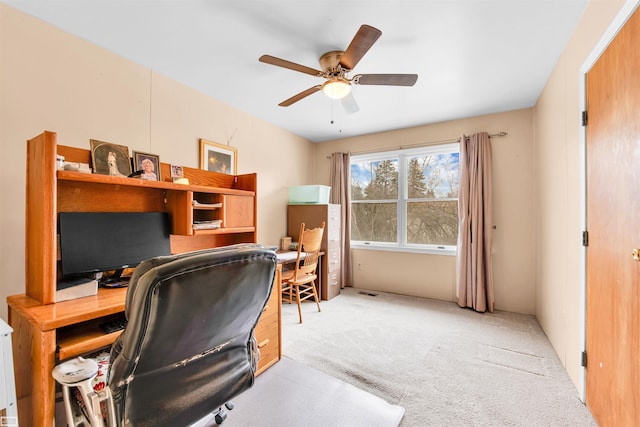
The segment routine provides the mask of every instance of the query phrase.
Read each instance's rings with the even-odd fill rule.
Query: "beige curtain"
[[[350,248],[350,201],[349,194],[350,184],[349,179],[350,157],[349,153],[333,153],[331,156],[331,166],[330,181],[332,189],[330,200],[332,204],[341,204],[341,248],[340,252],[341,260],[341,287],[352,286],[352,282]]]
[[[494,303],[492,264],[492,168],[491,143],[488,133],[482,132],[469,137],[462,137],[460,142],[459,173],[459,200],[458,205],[459,225],[457,251],[457,294],[459,306],[471,308],[478,312],[493,311]]]

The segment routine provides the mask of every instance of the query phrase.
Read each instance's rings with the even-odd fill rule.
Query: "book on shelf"
[[[56,289],[55,302],[60,302],[78,298],[80,298],[97,294],[98,286],[98,281],[94,278],[89,278],[83,277],[81,278],[68,279],[57,282]]]
[[[201,203],[196,200],[193,200],[192,204],[194,207],[211,208],[218,208],[222,207],[222,203]]]
[[[193,229],[195,230],[199,230],[216,229],[221,227],[222,221],[223,220],[210,220],[206,221],[194,221],[193,225]]]

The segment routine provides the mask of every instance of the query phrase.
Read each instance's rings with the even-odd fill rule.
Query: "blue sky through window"
[[[439,174],[441,181],[435,189],[436,195],[447,195],[450,191],[450,174],[454,173],[455,187],[457,188],[459,164],[459,153],[455,152],[453,153],[442,153],[407,157],[407,159],[415,158],[419,159],[420,164],[423,164],[423,160],[428,158],[429,165],[425,168],[424,175],[426,180],[434,174]],[[365,161],[351,164],[351,182],[359,185],[364,189],[374,177],[377,166],[384,160],[377,160],[375,161]],[[394,165],[397,167],[397,157],[391,157],[385,160],[395,159]]]

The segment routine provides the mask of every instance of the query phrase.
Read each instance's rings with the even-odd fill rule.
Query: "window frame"
[[[438,144],[415,148],[391,150],[351,155],[349,169],[353,164],[389,160],[397,160],[398,166],[398,180],[397,199],[373,200],[354,200],[350,198],[351,205],[355,204],[376,202],[381,203],[397,202],[397,237],[396,242],[382,242],[351,240],[351,248],[360,249],[406,252],[456,256],[457,250],[456,245],[442,245],[407,243],[407,218],[408,204],[414,202],[457,201],[459,197],[453,198],[408,198],[408,163],[410,158],[422,155],[435,155],[455,153],[460,153],[460,146],[458,142]],[[351,190],[351,177],[349,188]],[[355,211],[352,207],[351,212]]]

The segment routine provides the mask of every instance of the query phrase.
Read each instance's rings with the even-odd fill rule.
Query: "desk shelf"
[[[206,185],[192,185],[176,184],[172,182],[143,180],[138,178],[132,178],[102,175],[70,171],[58,170],[56,174],[58,180],[65,181],[72,181],[90,183],[102,185],[111,185],[169,190],[178,191],[194,191],[199,193],[222,194],[229,194],[247,196],[255,196],[255,191],[229,188],[205,186]],[[59,151],[64,152],[63,146],[61,146]]]
[[[193,210],[196,211],[200,210],[205,211],[216,211],[220,209],[222,207],[220,206],[213,207],[203,206],[193,206]]]
[[[199,230],[194,230],[194,235],[212,235],[221,234],[244,233],[251,233],[255,232],[255,227],[220,227],[222,228],[215,229],[205,230],[207,229]]]
[[[24,294],[9,296],[7,300],[9,306],[12,310],[26,318],[40,330],[45,331],[54,330],[100,318],[124,311],[127,288],[99,288],[96,295],[50,304],[42,304]]]
[[[99,349],[108,347],[112,345],[123,331],[119,331],[107,334],[98,326],[107,319],[100,319],[100,320],[74,325],[64,329],[58,330],[57,346],[58,360],[60,361],[93,352]]]

